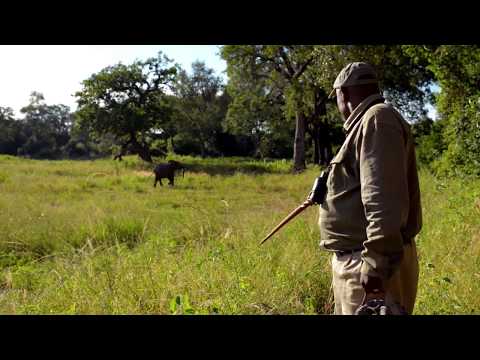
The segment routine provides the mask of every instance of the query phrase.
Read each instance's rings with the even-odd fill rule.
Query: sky
[[[219,57],[219,45],[0,45],[0,107],[10,107],[14,110],[17,117],[21,117],[19,110],[28,104],[31,92],[36,91],[43,94],[47,105],[62,104],[69,106],[72,111],[76,110],[77,105],[73,94],[81,89],[81,82],[106,67],[120,63],[129,64],[137,59],[142,60],[155,56],[161,51],[189,72],[192,62],[197,60],[204,61],[208,67],[213,68],[217,73],[225,78],[226,63]]]
[[[69,106],[72,112],[76,110],[77,105],[73,94],[81,89],[81,82],[106,67],[120,63],[129,64],[138,59],[143,60],[157,55],[161,51],[189,72],[192,62],[197,60],[204,61],[208,67],[212,68],[225,79],[226,62],[219,57],[219,45],[0,45],[0,106],[13,108],[16,117],[23,117],[19,110],[28,104],[31,92],[36,91],[42,93],[48,105],[63,104]],[[436,111],[431,105],[427,105],[428,115],[433,118],[437,116]]]

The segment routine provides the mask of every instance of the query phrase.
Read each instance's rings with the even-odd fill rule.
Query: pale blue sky
[[[204,61],[208,67],[215,69],[219,76],[226,68],[226,63],[218,56],[219,45],[0,45],[0,106],[13,108],[17,116],[20,116],[19,109],[28,104],[30,92],[35,91],[43,93],[47,104],[64,104],[75,110],[77,106],[73,94],[81,88],[81,82],[105,67],[121,62],[125,64],[131,63],[136,59],[145,59],[155,56],[160,51],[189,71],[191,67],[191,63],[197,60]]]
[[[156,55],[160,51],[189,71],[192,63],[197,60],[204,61],[208,67],[212,68],[225,79],[226,62],[219,57],[219,45],[0,45],[0,106],[13,108],[17,117],[21,116],[19,110],[28,104],[30,92],[35,91],[43,93],[47,104],[63,104],[69,106],[73,112],[77,106],[73,94],[81,88],[81,82],[105,67],[119,63],[128,64],[139,58],[143,60]],[[436,118],[436,113],[433,107],[427,106],[430,116]]]

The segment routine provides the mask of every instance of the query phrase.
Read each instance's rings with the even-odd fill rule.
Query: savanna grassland
[[[109,159],[89,161],[42,161],[0,156],[0,314],[327,314],[332,312],[329,255],[319,250],[318,208],[310,207],[260,248],[257,244],[281,219],[304,200],[319,170],[313,166],[297,176],[290,173],[290,161],[256,161],[240,158],[208,159],[174,156],[188,166],[185,177],[177,177],[175,186],[153,187],[153,175],[148,167],[132,156],[119,163]],[[422,169],[421,178],[424,227],[417,240],[421,271],[416,314],[480,314],[480,181],[465,178],[439,179]]]

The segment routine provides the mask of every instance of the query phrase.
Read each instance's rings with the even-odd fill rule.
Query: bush
[[[445,120],[439,120],[431,123],[427,130],[424,127],[422,132],[415,134],[415,130],[419,128],[413,125],[413,130],[415,141],[417,145],[416,150],[417,158],[419,164],[424,165],[431,168],[431,164],[436,160],[439,159],[447,148],[447,144],[444,140],[443,133],[445,126]]]

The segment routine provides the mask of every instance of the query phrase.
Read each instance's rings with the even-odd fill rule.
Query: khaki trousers
[[[362,304],[365,293],[360,282],[360,271],[362,263],[361,252],[359,251],[352,254],[348,254],[341,256],[333,255],[332,262],[333,281],[332,282],[335,304],[334,314],[339,315],[353,315],[356,309]],[[398,269],[385,285],[386,295],[385,301],[389,306],[401,305],[408,313],[412,315],[417,292],[419,269],[415,242],[412,240],[411,244],[404,245],[404,255],[402,260]]]

